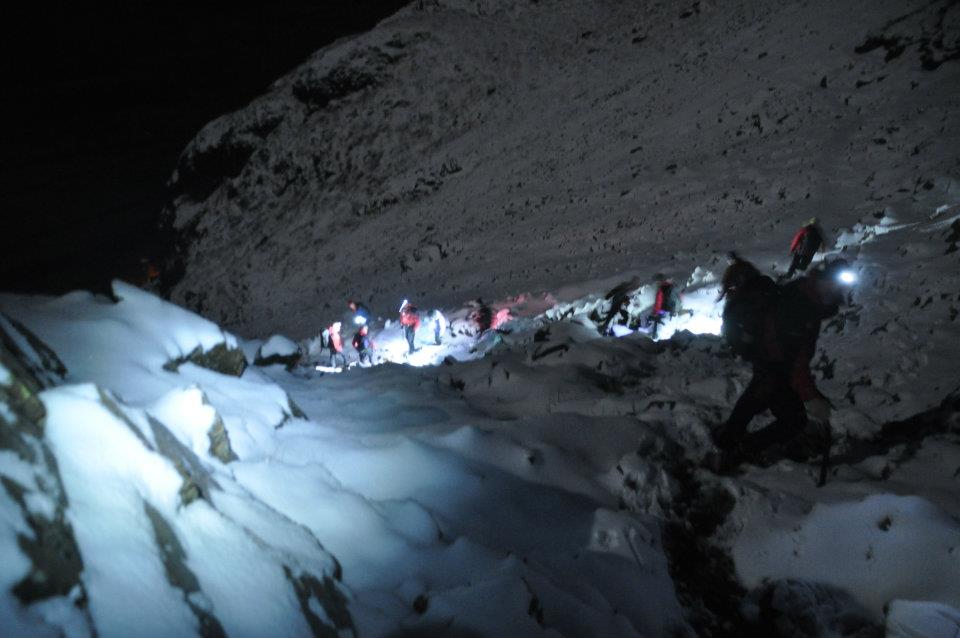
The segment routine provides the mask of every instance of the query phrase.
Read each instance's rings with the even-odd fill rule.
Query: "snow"
[[[336,625],[341,603],[353,622],[335,633],[378,637],[401,633],[575,636],[687,635],[706,629],[694,579],[740,604],[758,622],[764,597],[826,631],[854,616],[896,635],[954,635],[960,606],[960,504],[955,493],[960,454],[954,412],[923,439],[872,447],[888,425],[933,409],[958,388],[960,275],[950,234],[957,221],[956,131],[942,123],[956,110],[956,64],[921,73],[913,50],[894,60],[852,53],[851,23],[878,30],[902,11],[896,1],[719,7],[703,2],[687,17],[667,4],[491,2],[415,3],[373,31],[319,52],[248,107],[209,125],[185,153],[175,183],[227,139],[257,150],[243,169],[205,197],[181,196],[173,204],[177,228],[197,228],[174,300],[200,304],[224,326],[118,281],[112,299],[78,291],[58,298],[0,294],[0,324],[38,369],[43,359],[7,318],[22,323],[58,355],[68,372],[40,395],[47,410],[44,439],[59,467],[94,628],[78,608],[79,591],[24,605],[10,591],[31,567],[17,539],[34,534],[23,512],[51,517],[57,506],[37,488],[57,482],[7,448],[0,450],[0,474],[28,489],[23,505],[0,489],[0,632],[4,635],[197,635],[211,617],[230,636],[308,635],[312,621]],[[817,466],[787,460],[724,477],[710,471],[711,436],[749,380],[749,369],[722,349],[718,281],[732,247],[771,275],[786,271],[788,237],[813,210],[822,216],[832,238],[819,260],[844,256],[859,278],[839,317],[825,323],[813,365],[818,385],[834,404],[835,463],[824,488],[816,488]],[[441,308],[448,323],[437,346],[426,309],[412,354],[396,321],[371,319],[376,365],[361,368],[347,345],[348,365],[336,375],[310,367],[248,369],[237,379],[185,362],[172,373],[163,364],[221,344],[242,349],[247,360],[298,351],[290,336],[317,335],[358,283],[367,282],[370,306],[394,311],[403,294],[422,309]],[[642,321],[654,302],[653,272],[663,272],[683,288],[683,313],[664,322],[654,342]],[[294,96],[330,74],[376,81],[319,109]],[[637,279],[614,338],[598,334],[609,289]],[[480,334],[470,316],[482,296],[502,324]],[[211,455],[209,432],[222,423],[236,461]],[[678,528],[730,560],[683,566],[699,549]],[[306,596],[291,579],[328,583],[333,591]],[[319,250],[299,250],[319,235],[337,240]],[[0,400],[0,418],[13,423],[14,406]],[[337,179],[292,179],[321,169]],[[12,372],[0,365],[0,385],[9,386]]]
[[[268,358],[272,356],[287,356],[298,353],[299,348],[295,342],[282,335],[272,335],[264,344],[259,347],[259,355],[263,358]]]
[[[912,596],[925,600],[937,600],[953,606],[960,606],[960,565],[954,556],[960,536],[960,523],[922,498],[880,494],[855,501],[816,505],[808,514],[797,516],[784,511],[761,523],[758,519],[744,528],[732,551],[739,573],[746,584],[755,585],[766,579],[789,578],[832,585],[851,593],[862,604],[879,617],[890,600]]]
[[[952,638],[960,634],[960,610],[943,604],[918,601],[896,600],[891,602],[887,615],[885,628],[887,638]]]
[[[50,390],[44,398],[48,410],[47,437],[57,458],[69,501],[68,516],[84,559],[83,582],[90,596],[90,611],[101,636],[149,635],[188,635],[196,633],[197,623],[178,593],[166,580],[164,570],[143,505],[144,500],[158,503],[163,511],[173,511],[180,478],[172,466],[144,449],[139,438],[101,404],[96,388],[89,384]]]
[[[445,626],[487,635],[656,635],[690,628],[668,566],[662,524],[674,514],[679,487],[678,458],[697,464],[709,450],[709,426],[729,409],[747,378],[742,365],[719,355],[716,272],[703,266],[688,280],[682,303],[687,310],[658,342],[631,330],[616,338],[600,336],[589,316],[606,302],[594,293],[524,316],[518,308],[542,309],[544,302],[524,298],[505,303],[514,318],[495,331],[476,336],[467,307],[453,311],[440,347],[429,330],[417,333],[419,351],[409,356],[399,324],[374,329],[380,364],[331,376],[305,368],[249,368],[237,379],[184,362],[174,374],[161,367],[170,355],[232,339],[215,325],[145,293],[127,293],[120,304],[77,293],[56,300],[4,295],[2,309],[52,344],[70,371],[65,382],[41,395],[48,412],[46,438],[58,462],[69,503],[67,513],[82,554],[91,616],[101,636],[196,634],[201,611],[215,618],[229,635],[300,635],[308,631],[304,612],[285,571],[318,575],[342,572],[341,588],[357,634],[374,636]],[[960,447],[946,434],[925,439],[910,458],[876,456],[836,468],[826,489],[816,490],[808,467],[785,461],[766,469],[749,467],[715,542],[729,550],[737,577],[749,590],[770,582],[817,583],[843,595],[827,595],[836,615],[857,604],[878,624],[889,601],[911,599],[960,606],[960,566],[951,558],[959,534],[953,473]],[[893,263],[887,240],[901,247],[932,231],[919,220],[858,243],[856,302],[882,318],[885,302],[899,309],[904,293],[877,294],[878,266]],[[873,430],[900,409],[863,400],[837,406],[836,428],[840,437]],[[14,538],[25,527],[14,505],[3,497],[5,582],[15,582],[28,565]],[[41,622],[38,604],[23,611],[7,596],[14,636],[76,620],[53,621],[68,602],[52,598]],[[158,547],[150,507],[175,535],[195,589],[168,579],[169,548]],[[855,341],[861,332],[843,328],[824,335],[825,348],[848,358],[836,367],[870,363]],[[238,460],[225,464],[211,455],[208,432],[222,421]],[[957,347],[945,338],[923,351],[930,369],[945,366]],[[5,451],[2,472],[29,486],[35,481],[30,468]],[[936,395],[919,376],[894,381],[914,393],[913,407]],[[157,427],[167,430],[193,461],[163,456]],[[185,506],[180,500],[185,467],[200,487],[200,498]],[[643,285],[629,302],[630,312],[643,313],[652,301],[652,285]],[[312,597],[304,603],[316,619],[333,619]],[[53,504],[34,494],[29,510],[49,514]],[[783,602],[808,596],[794,586]],[[308,416],[294,417],[294,403]]]
[[[237,339],[208,320],[128,284],[116,280],[112,285],[117,302],[85,292],[77,292],[55,298],[2,295],[0,306],[17,303],[17,319],[30,326],[32,331],[58,354],[68,371],[67,380],[82,381],[96,379],[129,402],[139,405],[153,400],[165,391],[178,385],[174,373],[168,373],[168,382],[154,372],[168,362],[187,355],[199,346],[204,352],[221,343],[237,348]],[[85,336],[83,342],[77,339],[78,334]]]

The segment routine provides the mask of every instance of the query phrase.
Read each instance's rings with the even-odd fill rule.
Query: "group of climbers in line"
[[[728,253],[728,265],[721,279],[718,300],[724,302],[722,336],[734,353],[752,364],[752,379],[737,401],[726,422],[713,433],[714,442],[721,452],[717,469],[732,469],[747,461],[764,464],[782,457],[805,459],[822,454],[821,483],[825,480],[830,444],[830,401],[818,390],[809,365],[816,351],[821,322],[837,314],[855,277],[844,260],[825,261],[807,272],[815,256],[825,245],[824,233],[815,217],[804,224],[794,237],[787,252],[792,260],[786,274],[776,281],[734,252]],[[659,273],[653,278],[657,285],[653,308],[648,320],[654,339],[660,326],[668,317],[682,313],[680,293],[672,280]],[[640,284],[636,278],[611,290],[606,297],[611,306],[599,327],[601,334],[608,334],[611,322],[619,315],[628,320],[627,305]],[[746,431],[751,419],[768,410],[774,415],[775,422],[755,432]],[[798,272],[806,273],[795,279],[790,279]]]
[[[650,313],[644,322],[637,323],[646,326],[645,330],[655,339],[661,326],[671,317],[686,314],[692,314],[691,310],[682,308],[682,297],[681,292],[673,280],[662,273],[657,273],[653,278],[656,288],[654,304]],[[611,334],[613,321],[619,316],[623,322],[629,322],[630,316],[627,310],[632,296],[641,285],[638,276],[628,281],[620,284],[608,292],[605,297],[610,306],[600,323],[599,330],[600,334],[605,335]]]
[[[358,328],[350,343],[356,351],[360,365],[374,365],[375,359],[376,345],[370,335],[371,312],[363,303],[350,299],[347,304],[353,315],[352,323]],[[328,363],[330,367],[339,368],[346,367],[346,359],[341,331],[344,324],[340,321],[335,321],[321,332],[321,350],[329,350]],[[416,345],[416,334],[422,322],[418,309],[404,299],[399,311],[399,322],[402,327],[410,355],[420,349]],[[433,310],[426,319],[432,329],[434,343],[439,346],[442,342],[442,336],[447,326],[445,316],[438,310]]]
[[[372,365],[375,345],[369,335],[369,329],[370,311],[364,304],[350,299],[347,305],[353,313],[353,324],[358,327],[351,343],[358,354],[361,365],[365,364]],[[342,321],[335,321],[321,332],[321,349],[327,349],[329,353],[328,366],[335,368],[346,367],[347,363],[341,331],[342,327]]]

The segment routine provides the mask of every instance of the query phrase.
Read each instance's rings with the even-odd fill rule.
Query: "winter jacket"
[[[797,232],[792,241],[790,247],[790,254],[799,254],[805,256],[812,257],[820,248],[823,242],[823,237],[821,231],[814,225],[809,225],[803,227]]]
[[[329,331],[329,335],[330,339],[329,341],[331,352],[338,353],[342,353],[343,347],[342,338],[340,332],[335,330],[331,328]]]
[[[808,277],[802,277],[783,286],[781,296],[776,308],[764,318],[763,346],[756,362],[761,367],[775,368],[786,373],[792,388],[803,401],[824,397],[817,388],[809,366],[815,353],[822,320],[834,316],[839,308],[835,300],[824,300],[814,280]]]
[[[415,330],[420,326],[420,318],[415,307],[406,305],[400,313],[400,323],[404,326],[411,327]]]
[[[669,281],[660,284],[657,290],[653,312],[654,316],[667,313],[676,313],[679,305],[679,294],[674,292],[674,284]]]
[[[368,335],[364,335],[358,332],[354,336],[352,342],[353,347],[359,352],[364,352],[373,348],[374,344]]]

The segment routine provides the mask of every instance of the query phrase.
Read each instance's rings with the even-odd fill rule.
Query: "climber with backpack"
[[[804,445],[823,454],[820,483],[825,482],[830,443],[829,434],[830,403],[817,388],[809,367],[815,351],[822,320],[836,315],[855,276],[845,261],[838,260],[823,265],[811,273],[781,286],[758,272],[727,292],[724,310],[722,335],[734,353],[749,361],[754,369],[752,379],[737,401],[727,421],[712,437],[723,453],[721,469],[731,469],[746,461],[765,464],[783,455],[799,460],[804,457]],[[774,423],[756,432],[746,433],[751,419],[769,409],[776,419]]]
[[[343,352],[343,345],[340,331],[342,324],[340,321],[336,321],[326,330],[328,337],[328,345],[330,352],[330,356],[329,365],[334,368],[341,367],[346,367],[346,358]]]
[[[609,306],[605,315],[598,329],[601,335],[605,336],[611,333],[611,323],[619,316],[623,323],[627,323],[630,318],[627,308],[633,295],[641,285],[641,281],[640,277],[635,277],[619,284],[605,294],[605,300],[609,302]]]
[[[790,246],[789,253],[793,259],[784,279],[790,279],[796,270],[806,271],[815,255],[824,246],[824,234],[819,225],[817,217],[813,217],[804,224],[795,235]]]
[[[399,311],[399,322],[403,327],[404,335],[408,344],[408,353],[412,354],[418,350],[415,346],[415,340],[416,332],[420,324],[420,318],[416,307],[410,304],[408,300],[404,298]]]
[[[657,273],[654,277],[657,288],[654,305],[649,319],[652,326],[650,336],[656,340],[659,328],[668,318],[686,312],[681,309],[681,295],[679,290],[672,280],[661,273]]]

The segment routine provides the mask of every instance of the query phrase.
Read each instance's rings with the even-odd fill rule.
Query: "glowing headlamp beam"
[[[853,271],[847,270],[843,270],[838,275],[838,280],[842,283],[847,285],[851,285],[857,282],[857,275]]]

